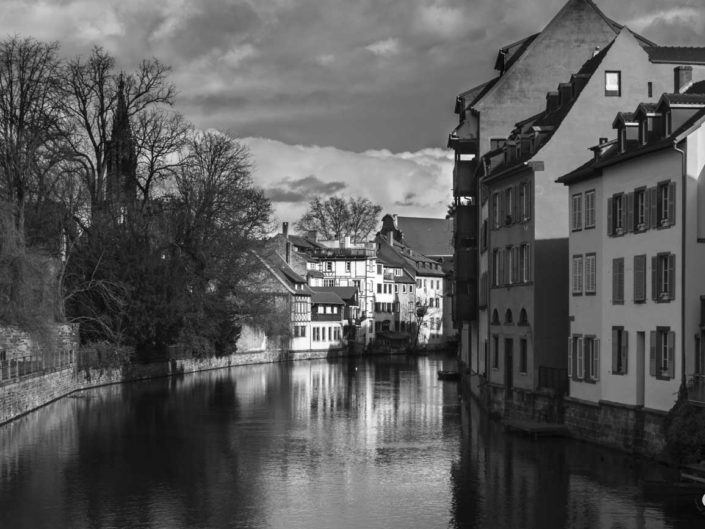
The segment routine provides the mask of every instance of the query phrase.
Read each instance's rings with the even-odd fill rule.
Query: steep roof
[[[306,280],[294,271],[280,254],[270,247],[264,247],[258,251],[254,252],[258,259],[263,263],[265,267],[286,289],[290,294],[305,295],[311,295],[313,292],[307,284]]]
[[[344,305],[346,304],[340,296],[334,292],[331,291],[315,290],[314,289],[311,300],[312,304],[321,304],[340,305]]]
[[[358,290],[357,287],[311,287],[314,293],[328,292],[332,293],[336,295],[342,300],[346,302],[353,300]]]
[[[705,47],[666,46],[649,46],[645,48],[651,62],[656,63],[679,64],[686,64],[705,65]]]
[[[452,219],[445,219],[421,217],[404,217],[398,216],[397,221],[398,229],[402,232],[404,241],[409,246],[415,249],[419,252],[427,256],[446,256],[453,255],[454,252],[452,240],[453,234],[453,223]]]

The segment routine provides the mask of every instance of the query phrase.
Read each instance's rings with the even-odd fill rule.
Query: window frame
[[[584,271],[583,258],[583,254],[577,254],[572,256],[571,264],[571,294],[574,296],[583,296],[583,277]]]
[[[584,229],[594,229],[596,225],[596,191],[593,189],[585,192],[584,208],[585,214]],[[587,206],[590,204],[590,207]]]
[[[572,194],[571,201],[571,231],[574,232],[581,231],[583,228],[583,192]]]
[[[606,97],[621,97],[622,87],[621,81],[622,79],[621,74],[621,70],[605,70],[604,84]],[[611,89],[608,84],[610,75],[616,75],[616,89]]]

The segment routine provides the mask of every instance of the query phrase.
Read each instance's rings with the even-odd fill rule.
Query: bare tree
[[[317,230],[326,240],[338,240],[345,236],[350,236],[354,242],[365,241],[376,226],[382,208],[367,199],[360,197],[355,198],[349,197],[347,201],[337,196],[333,196],[324,201],[319,197],[315,197],[309,202],[308,209],[296,224],[296,229],[302,232]]]
[[[62,123],[57,94],[59,83],[58,43],[44,43],[31,38],[21,38],[16,36],[0,41],[0,188],[1,198],[14,205],[16,224],[20,236],[24,237],[25,209],[26,204],[42,177],[57,161],[52,155],[51,144],[61,136]]]
[[[68,62],[64,74],[64,111],[73,125],[72,132],[67,139],[74,158],[82,167],[82,178],[90,198],[91,212],[105,199],[105,180],[107,165],[107,149],[117,97],[117,90],[120,77],[124,81],[128,114],[132,118],[141,113],[147,113],[158,105],[172,105],[176,90],[167,78],[170,69],[155,59],[143,61],[134,73],[126,74],[116,72],[115,59],[101,47],[95,47],[88,58],[78,57]]]

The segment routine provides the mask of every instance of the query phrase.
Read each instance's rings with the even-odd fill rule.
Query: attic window
[[[621,97],[621,71],[605,71],[605,96],[612,97]]]

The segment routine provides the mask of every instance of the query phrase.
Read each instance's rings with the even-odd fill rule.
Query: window
[[[614,224],[615,230],[617,234],[623,233],[625,225],[624,219],[626,210],[624,202],[624,194],[619,194],[614,197]]]
[[[295,338],[300,337],[305,337],[306,335],[306,327],[304,326],[294,326],[294,336]]]
[[[512,324],[513,322],[513,315],[511,309],[507,309],[505,313],[505,324]]]
[[[605,95],[609,97],[617,97],[621,96],[621,71],[605,71]]]
[[[406,286],[404,283],[402,286],[402,293],[406,293]]]
[[[652,259],[652,300],[659,302],[669,302],[675,299],[675,254],[669,253],[660,253]]]
[[[318,327],[314,327],[313,330],[313,341],[320,341],[320,328]]]
[[[499,193],[496,192],[492,194],[492,205],[493,225],[496,230],[500,225],[500,206]]]
[[[572,231],[578,231],[582,229],[582,220],[583,216],[582,205],[582,193],[572,195],[572,220],[571,224],[572,228]]]
[[[651,331],[650,342],[650,374],[658,379],[670,379],[674,378],[675,369],[674,358],[675,334],[669,327],[657,327],[656,331]]]
[[[635,190],[634,195],[634,224],[634,232],[642,231],[646,229],[648,224],[648,219],[647,196],[645,188],[642,188]]]
[[[349,262],[345,262],[345,271],[349,273],[350,271],[351,273],[351,262],[347,261]]]
[[[623,327],[612,327],[612,374],[616,374],[623,375],[627,373],[628,345],[628,334]]]
[[[585,381],[595,381],[599,379],[599,341],[593,337],[584,337],[583,343],[585,366]]]
[[[394,292],[395,294],[398,293],[398,286],[396,283],[394,286]]]
[[[335,279],[324,279],[323,284],[324,287],[334,287],[335,285]]]
[[[504,195],[505,195],[504,211],[506,212],[506,216],[503,222],[508,225],[515,221],[511,215],[514,210],[514,206],[513,187],[508,187],[510,188],[505,189]]]
[[[526,310],[523,307],[520,311],[520,314],[518,324],[521,325],[528,325],[528,318]]]
[[[499,368],[499,338],[497,335],[493,335],[492,340],[493,338],[493,343],[492,354],[493,352],[492,366],[495,370]]]
[[[521,278],[522,282],[530,282],[530,261],[529,244],[523,244],[520,248],[520,254],[519,258],[520,262]]]
[[[583,340],[582,336],[577,334],[569,337],[568,360],[568,376],[574,380],[583,380],[585,369],[583,353],[584,353],[583,346]]]
[[[527,353],[528,346],[527,339],[523,338],[520,341],[520,354],[519,373],[527,373],[528,369],[527,364],[528,366],[528,351]]]
[[[333,263],[331,261],[327,261],[326,264],[326,270],[328,271],[332,271],[333,269]]]
[[[623,304],[624,300],[624,258],[613,259],[613,265],[612,269],[613,277],[613,285],[612,300],[613,304]]]
[[[580,254],[572,257],[572,295],[582,295],[583,291],[583,258]]]
[[[417,281],[417,288],[421,288],[422,286],[422,281],[423,280],[419,279]]]
[[[584,264],[585,270],[585,294],[596,294],[596,256],[595,252],[590,254],[586,254]]]
[[[515,274],[514,276],[515,268],[514,269],[515,261],[514,262],[515,255],[514,248],[508,246],[505,253],[506,261],[506,266],[505,268],[507,277],[506,278],[506,283],[511,284],[515,282]]]
[[[504,146],[506,142],[506,138],[491,138],[490,141],[490,150],[495,150],[500,148]]]
[[[382,275],[383,273],[383,268],[381,264],[378,264],[377,267],[377,275]]]
[[[595,193],[594,189],[589,191],[585,192],[585,227],[586,229],[595,227]]]
[[[657,189],[657,217],[658,227],[667,227],[675,224],[675,183],[671,182],[663,182],[658,184]]]
[[[653,96],[653,82],[649,81],[648,83],[647,81],[647,97],[652,98]]]
[[[520,200],[521,214],[522,220],[528,220],[531,216],[530,191],[529,183],[523,181],[520,185]]]
[[[487,250],[487,246],[488,224],[486,218],[482,223],[482,227],[481,231],[480,238],[481,251],[484,252]]]
[[[494,249],[492,257],[492,272],[493,270],[492,285],[495,286],[499,286],[501,283],[500,276],[501,278],[501,254],[499,249]]]
[[[382,292],[382,285],[383,284],[379,283],[377,285],[377,293],[381,294]]]

